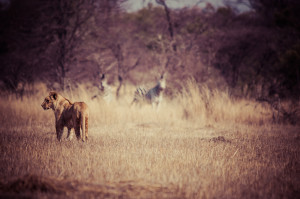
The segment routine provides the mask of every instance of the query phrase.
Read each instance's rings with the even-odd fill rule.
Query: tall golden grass
[[[166,97],[158,110],[154,109],[150,106],[130,106],[134,89],[130,87],[123,91],[121,99],[107,104],[101,99],[91,100],[92,95],[83,85],[61,94],[72,101],[84,101],[90,106],[89,140],[86,144],[76,140],[74,135],[74,140],[58,142],[55,135],[54,116],[51,110],[45,112],[40,106],[44,98],[48,93],[48,89],[40,89],[32,96],[16,99],[13,95],[0,98],[0,119],[1,123],[0,142],[1,157],[0,162],[0,196],[15,197],[22,195],[33,197],[93,198],[98,197],[114,198],[118,197],[129,198],[292,198],[299,197],[299,159],[300,139],[298,126],[280,125],[272,124],[272,113],[269,107],[250,100],[234,99],[226,92],[211,90],[204,86],[200,87],[191,79],[185,85],[183,90],[172,99]]]
[[[205,86],[206,85],[199,87],[194,80],[188,80],[182,92],[178,94],[179,98],[177,100],[181,106],[181,108],[184,112],[184,116],[188,119],[209,124],[217,122],[226,123],[235,123],[254,124],[258,125],[265,124],[269,124],[271,121],[272,110],[271,112],[270,106],[265,106],[252,100],[238,99],[231,98],[228,92],[224,91],[220,91],[216,89],[212,90]]]
[[[152,122],[150,121],[172,123],[183,122],[196,123],[196,125],[208,125],[212,123],[234,123],[253,124],[257,125],[268,124],[272,121],[272,113],[270,106],[266,106],[252,100],[238,99],[231,98],[228,92],[210,89],[206,86],[198,86],[194,80],[188,80],[182,90],[176,94],[176,97],[172,99],[165,98],[159,110],[155,110],[150,106],[143,107],[137,106],[130,107],[130,103],[132,99],[134,88],[130,87],[123,93],[123,97],[117,101],[106,103],[101,99],[91,100],[92,93],[89,92],[84,85],[80,85],[75,89],[71,89],[61,94],[72,101],[83,101],[87,102],[92,112],[92,118],[97,122],[108,124],[114,123],[115,121],[122,122],[135,122],[139,121]],[[13,95],[6,96],[1,98],[1,103],[3,110],[8,109],[10,114],[15,116],[30,115],[30,117],[37,117],[42,112],[40,106],[43,99],[49,92],[44,85],[38,85],[37,88],[41,89],[32,96],[27,96],[22,99],[18,99]],[[52,114],[50,113],[42,114],[46,117]]]

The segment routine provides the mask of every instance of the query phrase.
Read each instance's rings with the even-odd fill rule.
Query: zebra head
[[[100,76],[100,90],[102,91],[106,90],[104,89],[108,87],[107,81],[107,77],[106,79],[105,74],[102,74],[101,78]]]
[[[166,73],[162,73],[162,74],[159,80],[158,79],[158,84],[156,85],[160,85],[159,86],[163,91],[166,87]]]

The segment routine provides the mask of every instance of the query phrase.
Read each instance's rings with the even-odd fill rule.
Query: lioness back
[[[81,114],[79,113],[87,115],[88,117],[89,113],[89,109],[86,103],[82,102],[75,102],[73,105],[74,111],[76,111],[76,113]]]

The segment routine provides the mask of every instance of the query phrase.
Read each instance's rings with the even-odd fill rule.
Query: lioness
[[[57,92],[51,91],[44,101],[41,105],[44,110],[47,110],[51,108],[54,112],[55,116],[57,138],[60,142],[63,132],[63,128],[67,126],[68,130],[67,139],[69,139],[71,129],[74,128],[77,139],[82,138],[82,142],[88,139],[88,124],[89,110],[87,105],[83,102],[77,102],[73,103],[69,100],[58,94]],[[80,127],[82,130],[82,136],[80,133]]]

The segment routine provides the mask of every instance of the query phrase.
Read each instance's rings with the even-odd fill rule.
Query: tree
[[[61,89],[65,89],[65,79],[73,66],[88,58],[87,56],[98,50],[100,45],[96,45],[90,41],[101,37],[105,29],[110,17],[110,13],[120,9],[120,4],[126,0],[94,0],[64,1],[60,0],[46,1],[40,1],[30,0],[26,1],[16,0],[11,2],[10,7],[6,10],[1,10],[0,13],[1,22],[0,26],[1,30],[0,45],[0,60],[3,61],[1,67],[1,78],[5,83],[7,88],[15,91],[20,81],[26,83],[30,81],[40,79],[47,80],[52,84],[57,81],[60,85]],[[93,44],[87,48],[86,43]]]
[[[39,73],[42,73],[42,69],[38,64],[39,62],[38,55],[45,50],[44,39],[39,38],[39,34],[35,31],[39,26],[41,14],[38,9],[41,5],[41,2],[30,0],[28,1],[11,1],[10,6],[0,11],[0,51],[1,73],[0,77],[4,84],[5,89],[9,91],[15,92],[18,96],[22,97],[24,93],[24,87],[28,84],[32,83]]]

